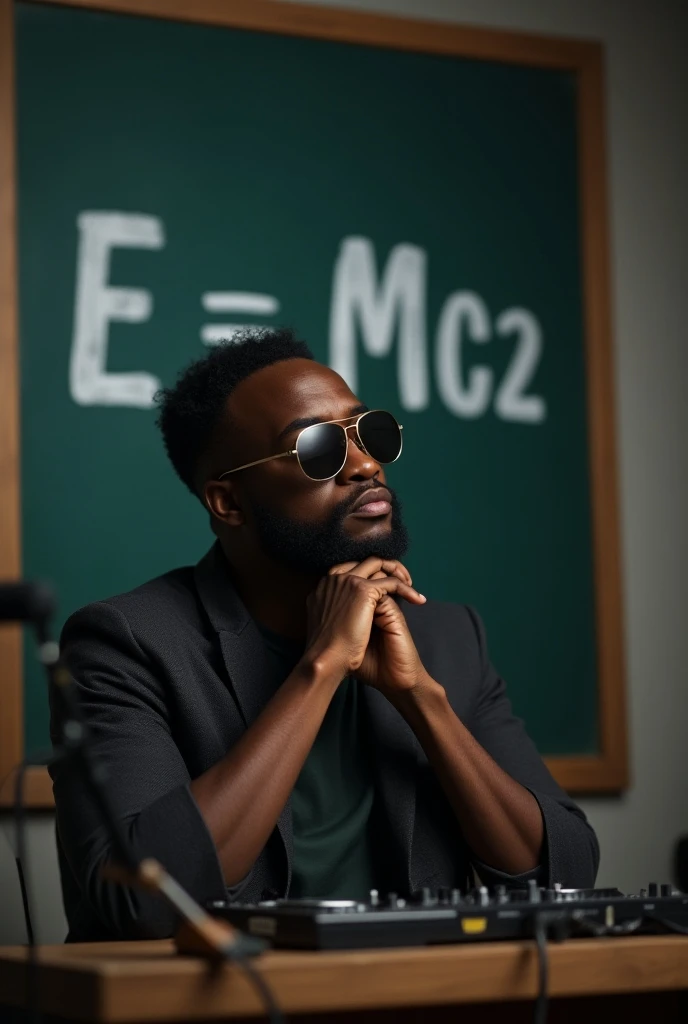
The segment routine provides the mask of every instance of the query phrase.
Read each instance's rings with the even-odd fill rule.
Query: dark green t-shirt
[[[292,792],[293,853],[290,898],[364,899],[374,885],[370,833],[370,823],[374,792],[363,712],[361,685],[354,677],[346,677],[338,687]],[[281,636],[258,624],[279,678],[286,679],[304,652],[302,644]]]

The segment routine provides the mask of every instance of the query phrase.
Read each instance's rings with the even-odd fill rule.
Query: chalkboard
[[[256,26],[223,26],[126,15],[133,2],[110,11],[24,3],[15,4],[22,573],[55,581],[61,622],[74,609],[200,557],[212,540],[205,513],[173,476],[154,424],[153,394],[185,365],[242,324],[291,324],[370,406],[389,408],[404,425],[405,451],[388,476],[401,498],[413,541],[407,564],[424,594],[477,606],[486,623],[492,656],[534,741],[566,785],[618,787],[625,770],[622,741],[606,721],[622,700],[614,509],[608,324],[591,265],[604,268],[604,201],[601,121],[600,51],[595,45],[470,33],[424,25],[338,13],[339,32],[308,24],[305,10],[292,15],[256,5]],[[24,663],[25,747],[30,754],[48,744],[45,688],[27,640]],[[287,22],[273,32],[260,11]],[[407,46],[394,41],[405,24]]]

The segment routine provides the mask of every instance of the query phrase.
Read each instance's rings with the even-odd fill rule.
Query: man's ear
[[[229,526],[237,527],[245,524],[245,519],[235,484],[228,480],[222,481],[210,480],[205,483],[203,490],[203,501],[213,517]]]

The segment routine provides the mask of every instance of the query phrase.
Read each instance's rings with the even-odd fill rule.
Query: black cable
[[[231,956],[231,961],[242,970],[258,993],[266,1009],[270,1024],[283,1024],[284,1019],[270,988],[260,972],[249,959],[239,956]]]
[[[583,935],[592,937],[619,936],[632,934],[639,930],[645,918],[641,917],[608,926],[604,924],[600,924],[583,917],[575,917],[575,912],[571,919],[572,935],[577,936]]]
[[[546,1024],[548,1009],[548,976],[549,972],[546,927],[541,915],[536,914],[534,924],[534,935],[536,943],[538,958],[538,994],[536,999],[533,1020],[534,1024]]]
[[[688,928],[664,918],[651,914],[645,914],[640,917],[610,926],[595,923],[583,918],[573,918],[572,923],[574,934],[581,934],[595,937],[606,936],[621,936],[636,933],[645,925],[659,925],[667,931],[681,935],[688,935]],[[657,929],[653,928],[655,934]]]
[[[17,768],[15,780],[14,801],[14,816],[17,853],[16,860],[19,876],[27,935],[27,963],[25,999],[29,1024],[40,1024],[41,1018],[38,1001],[39,992],[37,952],[33,927],[32,908],[28,875],[28,863],[25,828],[26,820],[23,796],[25,773],[32,763],[29,759],[24,759]]]
[[[15,859],[20,888],[24,918],[28,943],[31,945],[35,943],[31,914],[28,899],[28,895],[25,877],[21,859],[18,854]]]
[[[639,931],[645,918],[638,918],[629,920],[611,926],[607,928],[604,934],[614,936],[618,936],[629,935]]]
[[[646,915],[644,920],[659,924],[671,932],[682,935],[688,935],[688,928],[655,915]]]
[[[34,945],[34,935],[30,905],[23,865],[28,863],[26,850],[25,829],[25,810],[23,800],[23,791],[25,774],[30,764],[24,759],[16,769],[13,810],[15,827],[17,853],[15,858],[19,877],[28,944]]]
[[[28,871],[28,859],[26,845],[26,820],[23,796],[25,773],[29,767],[43,767],[52,760],[52,753],[46,755],[23,760],[16,769],[13,812],[16,834],[16,851],[15,862],[19,881],[28,945],[35,944],[35,937],[27,877]],[[27,871],[23,868],[26,863]]]

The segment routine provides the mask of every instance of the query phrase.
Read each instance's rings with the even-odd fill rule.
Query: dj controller
[[[457,889],[420,890],[407,901],[393,892],[382,898],[374,889],[366,902],[343,900],[276,900],[247,905],[220,901],[209,904],[210,912],[249,933],[269,940],[275,947],[324,950],[421,945],[533,937],[540,926],[551,938],[657,932],[688,934],[688,894],[682,894],[667,884],[652,884],[637,894],[625,895],[617,889],[565,889],[557,884],[551,889],[541,889],[532,881],[526,889],[508,889],[501,885],[490,891],[485,886],[464,893]]]

